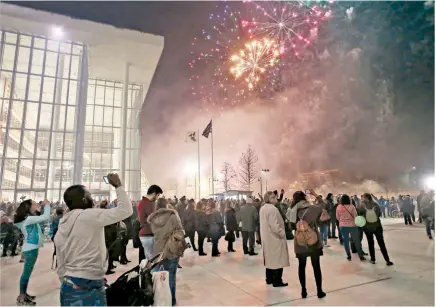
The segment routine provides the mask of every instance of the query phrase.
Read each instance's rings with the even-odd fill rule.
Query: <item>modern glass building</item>
[[[152,78],[164,46],[164,41],[162,37],[63,16],[2,3],[0,7],[0,163],[0,199],[6,201],[18,200],[22,195],[37,200],[46,198],[56,201],[62,199],[63,192],[69,185],[81,183],[87,185],[96,199],[111,198],[109,186],[103,182],[103,176],[110,172],[119,173],[132,200],[139,200],[141,196],[141,164],[140,113]]]

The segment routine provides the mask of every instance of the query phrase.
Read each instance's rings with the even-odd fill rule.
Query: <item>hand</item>
[[[115,174],[111,173],[107,175],[109,183],[114,187],[117,188],[121,186],[122,186],[122,184],[118,174]]]
[[[49,205],[51,202],[50,201],[46,199],[46,200],[43,201],[42,206]]]

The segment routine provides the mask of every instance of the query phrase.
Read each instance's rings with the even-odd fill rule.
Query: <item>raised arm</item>
[[[91,212],[86,216],[93,220],[94,224],[102,227],[116,223],[123,220],[127,218],[133,214],[133,210],[126,192],[122,186],[116,187],[116,191],[118,202],[118,206],[114,208],[108,209],[87,209]]]
[[[48,200],[44,201],[45,205],[44,212],[42,215],[38,216],[34,216],[32,215],[27,217],[25,221],[25,223],[26,225],[37,224],[48,221],[50,217],[51,207],[48,201],[46,201]]]

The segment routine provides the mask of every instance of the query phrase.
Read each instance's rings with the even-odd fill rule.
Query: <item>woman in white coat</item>
[[[274,205],[277,201],[277,196],[272,192],[270,191],[265,194],[264,199],[265,204],[260,208],[260,229],[262,240],[262,246],[264,259],[264,263],[266,270],[266,283],[271,284],[275,287],[284,287],[289,284],[283,282],[282,278],[283,272],[283,268],[290,266],[288,249],[287,245],[284,221],[283,220],[278,209]]]

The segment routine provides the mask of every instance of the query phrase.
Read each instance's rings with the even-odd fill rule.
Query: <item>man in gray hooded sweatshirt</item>
[[[107,306],[104,285],[104,277],[108,263],[108,255],[105,244],[104,227],[121,221],[132,215],[133,211],[128,197],[122,186],[120,179],[117,174],[108,174],[108,180],[111,185],[116,188],[118,206],[109,210],[93,208],[93,201],[90,193],[83,185],[75,185],[68,188],[64,194],[64,200],[70,210],[60,221],[57,234],[54,239],[57,253],[58,268],[57,272],[62,283],[60,294],[61,306]]]

